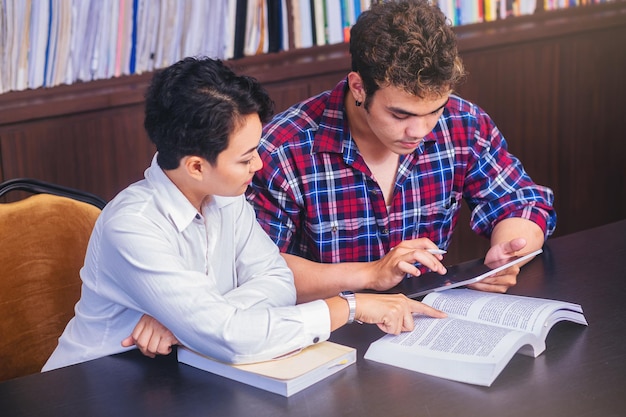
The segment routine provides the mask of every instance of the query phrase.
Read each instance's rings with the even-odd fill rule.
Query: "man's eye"
[[[254,155],[249,158],[249,159],[242,161],[242,163],[247,165],[251,164],[251,162],[257,157]]]
[[[400,120],[404,120],[408,118],[408,116],[403,114],[398,114],[392,113],[392,117],[395,119]]]

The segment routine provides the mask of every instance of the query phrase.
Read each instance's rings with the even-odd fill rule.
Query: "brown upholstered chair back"
[[[0,381],[38,372],[57,345],[57,341],[69,319],[73,316],[73,309],[80,296],[81,281],[78,273],[83,264],[88,241],[95,222],[101,211],[97,206],[65,197],[47,194],[36,194],[17,202],[0,203]]]

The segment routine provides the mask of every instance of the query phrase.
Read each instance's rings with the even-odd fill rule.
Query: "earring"
[[[362,102],[357,100],[356,99],[355,104],[358,108],[359,107],[362,105]]]

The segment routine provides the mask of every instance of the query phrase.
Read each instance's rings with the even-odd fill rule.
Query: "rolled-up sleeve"
[[[469,154],[471,155],[465,182],[464,195],[472,211],[470,225],[473,230],[482,235],[489,236],[497,222],[506,218],[519,217],[533,221],[542,229],[546,238],[554,232],[556,225],[556,213],[553,206],[554,197],[552,189],[534,183],[518,158],[508,152],[506,140],[487,114],[479,109],[475,119],[477,124]]]

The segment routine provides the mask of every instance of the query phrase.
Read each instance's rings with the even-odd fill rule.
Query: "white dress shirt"
[[[330,334],[330,317],[327,305],[321,300],[295,306],[296,294],[292,274],[274,244],[257,223],[253,209],[243,197],[215,197],[204,206],[201,215],[163,172],[154,159],[145,173],[145,179],[130,186],[113,199],[104,209],[97,221],[89,243],[84,266],[81,270],[82,288],[81,297],[75,308],[75,313],[59,340],[59,344],[42,370],[49,370],[129,350],[121,346],[121,341],[129,336],[143,313],[152,316],[169,329],[184,346],[225,362],[242,363],[266,360],[327,339]]]

